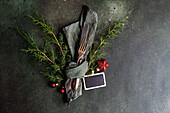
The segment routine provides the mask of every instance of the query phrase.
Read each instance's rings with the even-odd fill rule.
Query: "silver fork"
[[[90,25],[86,24],[82,32],[81,41],[80,42],[80,46],[78,52],[78,58],[77,63],[80,64],[82,62],[84,54],[85,54],[87,46],[88,40],[87,42],[87,38],[89,26]]]
[[[84,24],[87,26],[88,26],[88,30],[89,29],[89,25],[91,25],[98,21],[96,18],[96,14],[94,14],[96,13],[92,14],[86,17],[86,23],[88,23],[88,25]],[[67,91],[71,89],[72,87],[72,86],[76,88],[73,89],[77,89],[78,88],[80,79],[78,80],[76,79],[77,82],[76,83],[77,84],[76,87],[75,87],[75,83],[73,83],[75,81],[73,79],[69,79],[66,85],[66,89]],[[86,43],[84,47],[85,47],[85,51],[85,52],[84,52],[80,51],[78,51],[79,56],[77,57],[79,57],[77,61],[77,63],[81,63],[83,59],[84,55],[84,53],[86,52],[87,45],[87,44],[88,43],[86,39]],[[80,46],[81,44],[82,42],[83,44],[83,40],[82,35],[81,37]],[[82,29],[82,34],[81,35],[83,34],[83,30]],[[85,25],[83,28],[84,30]],[[90,13],[92,13],[91,11]],[[87,38],[86,36],[85,38]]]
[[[85,24],[83,28],[81,36],[79,49],[78,52],[78,58],[77,63],[80,64],[81,64],[82,61],[84,57],[84,55],[86,51],[88,40],[87,42],[87,37],[89,28],[89,24]],[[66,85],[66,90],[70,90],[72,87],[73,85],[73,87],[76,91],[79,85],[80,79],[78,78],[74,78],[76,79],[69,79],[69,80]]]
[[[80,64],[81,64],[82,61],[85,53],[86,52],[87,44],[88,44],[87,37],[89,29],[89,25],[87,24],[85,24],[83,28],[81,37],[80,46],[78,52],[78,58],[77,63]],[[77,78],[75,80],[75,85],[74,89],[77,90],[79,85],[80,80],[81,79]]]

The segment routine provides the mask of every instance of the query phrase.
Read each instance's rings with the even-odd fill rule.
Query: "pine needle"
[[[127,21],[128,16],[126,16],[122,19],[119,19],[117,23],[117,21],[114,22],[114,26],[112,27],[113,28],[109,27],[107,34],[104,35],[103,33],[100,38],[100,42],[99,44],[95,43],[90,52],[89,59],[90,57],[89,62],[87,73],[89,73],[87,74],[91,73],[92,70],[96,70],[97,68],[97,61],[103,57],[103,55],[107,54],[106,53],[105,51],[102,51],[103,50],[108,46],[110,45],[109,40],[112,39],[113,39],[118,36],[119,33],[121,33],[121,30],[125,28],[124,23],[128,22]],[[98,54],[100,50],[101,51],[103,52],[100,52],[104,54],[102,54]]]

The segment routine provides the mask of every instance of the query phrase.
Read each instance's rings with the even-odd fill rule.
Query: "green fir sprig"
[[[41,62],[43,62],[44,66],[49,70],[46,72],[41,72],[43,75],[47,77],[50,81],[57,82],[59,83],[64,77],[64,73],[63,73],[65,68],[71,60],[71,56],[69,52],[70,52],[68,48],[67,43],[62,34],[63,33],[59,33],[58,37],[58,39],[54,33],[54,28],[53,26],[49,26],[44,20],[42,15],[41,17],[38,13],[39,12],[35,12],[38,17],[39,18],[33,18],[33,17],[29,15],[29,16],[33,21],[36,25],[38,25],[43,28],[44,36],[43,34],[42,38],[44,42],[42,46],[40,47],[39,48],[34,40],[33,36],[30,35],[22,31],[17,28],[18,33],[28,42],[28,47],[27,49],[23,49],[21,50],[31,54],[37,59]]]
[[[122,19],[117,20],[119,21],[114,21],[114,26],[112,27],[110,26],[108,31],[107,34],[102,34],[102,36],[100,38],[100,43],[94,42],[94,43],[89,55],[89,63],[87,73],[89,74],[93,71],[91,70],[96,70],[97,68],[97,61],[100,60],[101,60],[101,58],[107,54],[106,51],[103,50],[108,46],[112,44],[108,41],[111,39],[113,39],[118,36],[119,33],[121,33],[121,30],[125,28],[124,22],[125,24],[127,21],[128,16],[126,16]]]
[[[35,24],[39,26],[43,29],[43,33],[42,37],[43,41],[43,46],[42,44],[39,48],[34,40],[33,36],[30,35],[22,31],[17,28],[18,33],[28,42],[28,47],[27,49],[23,49],[21,50],[31,54],[37,59],[41,62],[43,62],[44,66],[49,70],[45,72],[41,72],[43,75],[47,77],[50,81],[57,82],[59,83],[64,77],[64,71],[69,62],[71,62],[71,55],[68,47],[67,42],[62,33],[58,33],[60,34],[56,36],[54,32],[54,26],[52,26],[48,25],[46,21],[45,22],[44,17],[37,12],[35,12],[37,18],[32,17],[34,16],[28,15]],[[100,43],[94,42],[92,49],[90,51],[88,59],[89,63],[87,73],[90,74],[92,70],[96,70],[97,68],[97,61],[100,60],[107,54],[104,50],[107,46],[111,45],[109,42],[110,39],[113,39],[118,36],[118,34],[122,31],[120,30],[126,27],[123,24],[127,22],[127,18],[129,17],[124,17],[124,18],[114,22],[114,26],[109,28],[108,32],[106,34],[102,34],[100,38]]]
[[[30,17],[35,24],[38,25],[43,28],[43,32],[45,32],[51,35],[52,35],[55,40],[61,51],[63,56],[64,56],[64,53],[60,44],[54,33],[54,26],[52,26],[46,25],[48,24],[44,21],[44,17],[41,15],[36,11],[34,11],[37,16],[39,19],[37,19],[35,18],[30,15],[27,16]]]

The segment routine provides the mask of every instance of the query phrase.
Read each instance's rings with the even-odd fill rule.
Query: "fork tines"
[[[85,50],[87,46],[87,38],[89,26],[88,24],[85,24],[83,28],[81,38],[79,50],[84,51],[85,51]]]

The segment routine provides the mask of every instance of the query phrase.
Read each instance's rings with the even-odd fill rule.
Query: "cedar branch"
[[[38,49],[39,52],[44,55],[47,59],[48,60],[52,63],[54,64],[54,62],[52,62],[52,60],[43,52]]]
[[[95,51],[93,55],[90,59],[90,61],[92,60],[98,51],[101,46],[104,42],[104,40],[102,40],[100,44],[96,50]],[[91,63],[92,62],[89,62],[88,68],[86,73],[87,73],[90,67]]]
[[[52,31],[51,35],[52,34],[56,41],[61,51],[63,56],[64,56],[63,50],[62,49],[54,33]]]

